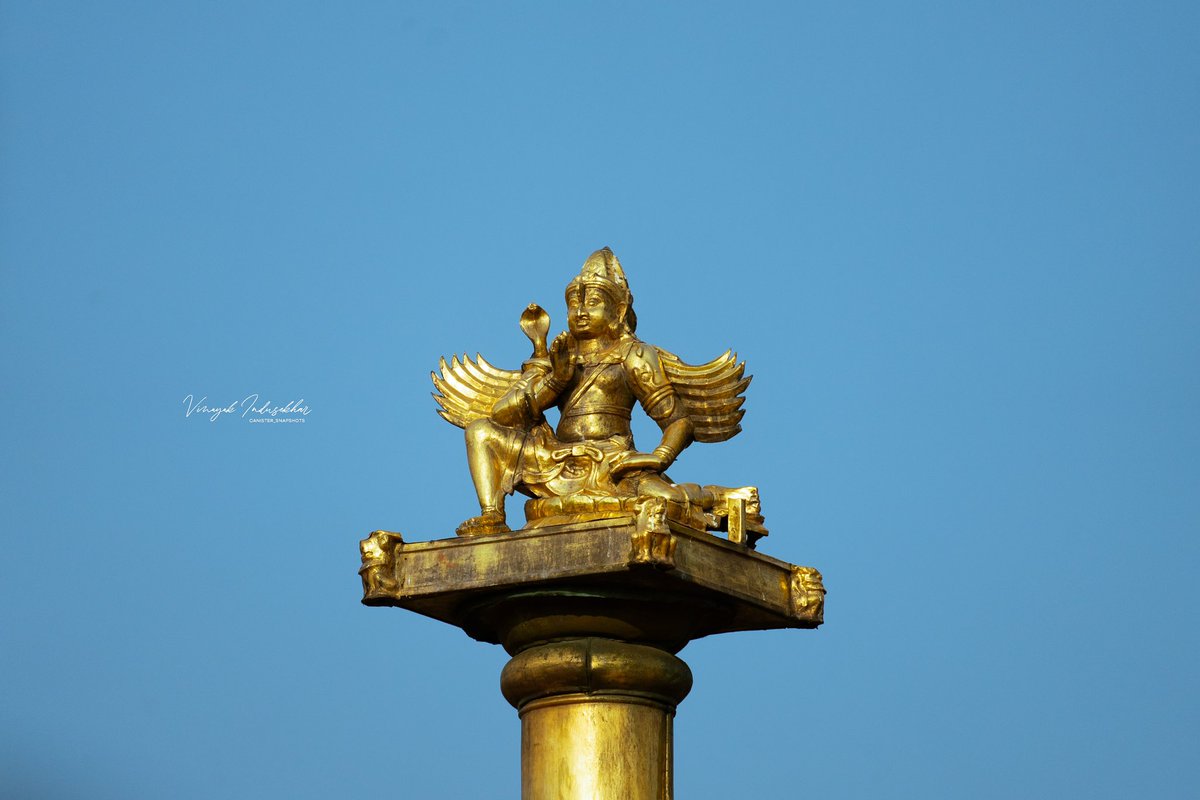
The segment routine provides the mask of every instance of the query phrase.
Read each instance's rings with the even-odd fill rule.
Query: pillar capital
[[[602,638],[588,637],[534,646],[521,652],[511,659],[502,671],[501,690],[507,700],[521,712],[527,704],[543,698],[579,694],[595,697],[620,696],[650,700],[672,709],[685,698],[692,686],[692,676],[687,664],[675,656],[658,648]]]

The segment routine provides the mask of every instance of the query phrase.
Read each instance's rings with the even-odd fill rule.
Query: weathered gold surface
[[[567,287],[568,328],[546,346],[550,317],[537,303],[527,306],[518,324],[534,346],[519,372],[497,368],[481,356],[443,359],[432,376],[441,417],[466,430],[468,463],[481,511],[457,528],[462,537],[507,533],[506,496],[517,490],[533,498],[525,506],[527,526],[546,526],[616,517],[632,512],[640,498],[657,497],[669,501],[665,514],[686,526],[726,530],[729,525],[738,542],[753,542],[767,533],[759,509],[730,518],[731,496],[745,499],[755,489],[676,484],[664,473],[691,442],[720,442],[741,431],[743,393],[752,379],[744,374],[745,366],[730,351],[703,365],[689,365],[673,353],[637,339],[633,299],[622,267],[609,248],[593,253]],[[640,406],[662,429],[661,441],[649,453],[636,450],[629,422],[634,406]],[[553,430],[544,414],[555,407],[561,415]]]
[[[672,728],[675,708],[691,688],[691,671],[674,654],[693,639],[726,631],[815,627],[822,623],[824,588],[817,570],[788,564],[706,531],[686,528],[668,519],[663,498],[641,499],[635,516],[485,536],[407,543],[397,534],[378,530],[362,542],[364,604],[404,607],[460,627],[477,640],[502,644],[513,656],[500,677],[503,695],[518,709],[522,727],[522,799],[533,800],[670,800],[672,788]]]
[[[597,521],[490,536],[407,543],[387,537],[383,555],[364,560],[364,604],[403,607],[460,627],[477,640],[503,644],[512,653],[550,638],[598,636],[650,644],[674,651],[693,639],[727,631],[817,627],[823,620],[823,590],[817,570],[798,568],[706,532],[682,527],[651,510],[636,518]]]

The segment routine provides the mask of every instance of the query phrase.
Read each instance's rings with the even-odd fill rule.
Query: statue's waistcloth
[[[604,440],[571,443],[559,441],[547,423],[542,423],[527,431],[503,427],[503,453],[500,459],[504,468],[501,487],[508,494],[518,486],[538,498],[563,497],[569,495],[587,495],[597,497],[631,495],[630,488],[621,491],[611,480],[611,469],[617,459],[632,450],[632,437],[626,434],[616,435]]]

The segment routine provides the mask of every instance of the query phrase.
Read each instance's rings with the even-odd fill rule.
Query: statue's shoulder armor
[[[635,339],[629,343],[624,360],[624,365],[628,379],[634,392],[649,416],[656,420],[672,418],[677,414],[674,388],[660,361],[657,347]]]
[[[648,368],[661,374],[662,370],[659,360],[657,348],[640,340],[631,338],[628,342],[623,343],[620,347],[622,360],[626,367],[632,370]]]

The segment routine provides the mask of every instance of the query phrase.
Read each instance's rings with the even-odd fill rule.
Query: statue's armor
[[[556,435],[563,442],[579,442],[604,439],[617,435],[631,436],[630,419],[634,404],[640,402],[648,415],[663,427],[682,416],[673,388],[663,372],[653,348],[637,340],[626,340],[602,355],[597,363],[581,366],[576,375],[559,396],[557,403],[561,416]]]
[[[659,362],[654,348],[629,336],[604,353],[584,362],[556,400],[561,416],[556,432],[544,421],[528,430],[501,427],[503,444],[501,489],[506,492],[518,490],[535,497],[559,497],[569,494],[617,495],[631,493],[637,484],[620,488],[611,481],[611,466],[616,459],[634,450],[630,419],[634,403],[641,403],[646,413],[663,428],[686,414]]]

